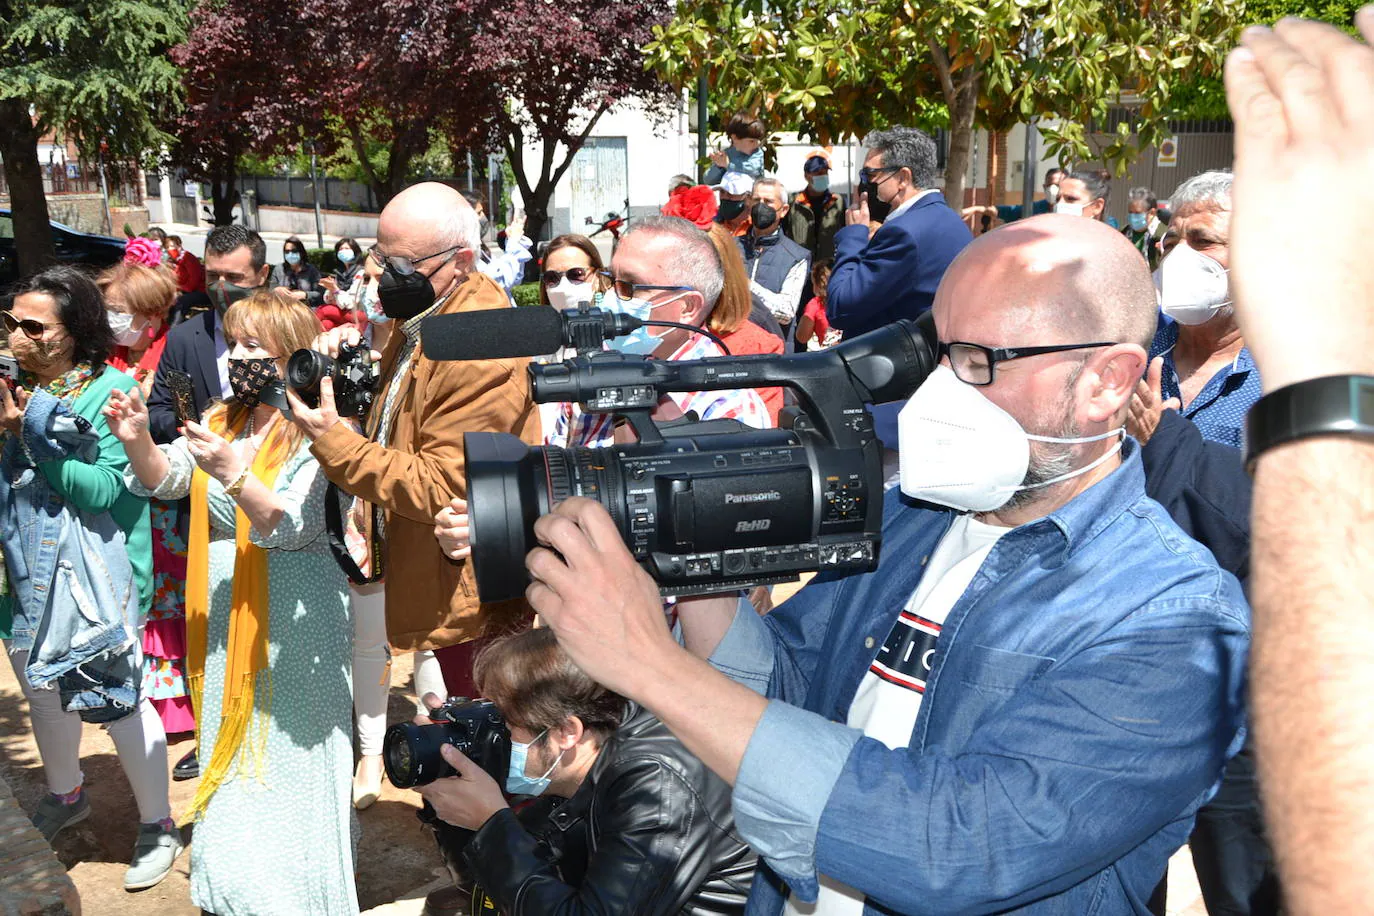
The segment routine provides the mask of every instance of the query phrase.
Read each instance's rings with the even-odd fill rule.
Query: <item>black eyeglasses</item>
[[[898,171],[901,167],[881,167],[872,169],[865,167],[860,169],[859,175],[860,183],[865,184],[874,183],[874,178],[880,174]]]
[[[2,321],[7,334],[12,333],[17,329],[22,331],[29,339],[36,340],[42,339],[48,328],[44,323],[33,319],[18,319],[9,310],[0,311],[0,321]]]
[[[626,300],[635,298],[635,291],[640,290],[669,291],[693,291],[694,287],[684,286],[658,285],[635,283],[614,277],[609,271],[600,271],[600,275],[609,279],[616,295],[620,299]]]
[[[543,283],[547,286],[555,286],[566,276],[569,281],[575,283],[580,283],[590,278],[595,272],[590,268],[573,267],[565,271],[545,270],[542,276]]]
[[[938,344],[938,358],[949,356],[951,367],[957,378],[969,385],[984,386],[992,384],[994,377],[994,368],[998,363],[1043,354],[1111,346],[1116,343],[1107,342],[1012,348],[993,348],[971,343],[961,342],[943,343]]]
[[[375,245],[368,250],[368,254],[380,264],[388,266],[398,275],[407,276],[416,272],[419,263],[447,254],[465,247],[461,245],[456,245],[444,250],[428,255],[417,258],[411,258],[403,256],[384,256]]]

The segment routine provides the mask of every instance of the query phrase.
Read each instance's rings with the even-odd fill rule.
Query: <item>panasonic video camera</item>
[[[880,542],[883,494],[880,446],[867,405],[907,399],[933,369],[938,358],[929,313],[919,322],[901,321],[822,351],[794,355],[726,357],[687,361],[664,361],[600,350],[600,320],[586,309],[565,311],[564,322],[590,322],[593,333],[583,339],[570,330],[562,336],[583,354],[560,364],[528,366],[535,403],[576,402],[587,412],[614,414],[630,422],[639,442],[604,448],[530,447],[512,434],[466,433],[464,442],[474,570],[483,602],[520,597],[529,583],[524,557],[536,545],[532,530],[535,521],[571,495],[592,498],[608,509],[629,549],[667,595],[705,594],[793,580],[806,571],[857,572],[876,568]],[[793,390],[801,407],[784,409],[780,428],[759,430],[732,420],[653,422],[648,414],[667,393],[780,386]],[[606,321],[605,337],[624,333]]]

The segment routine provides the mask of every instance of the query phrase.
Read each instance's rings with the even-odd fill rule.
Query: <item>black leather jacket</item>
[[[463,850],[464,872],[506,916],[601,914],[608,916],[743,913],[756,857],[734,831],[730,788],[695,757],[655,717],[631,703],[625,723],[611,737],[574,796],[548,811],[528,830],[512,810],[505,809],[486,822]]]

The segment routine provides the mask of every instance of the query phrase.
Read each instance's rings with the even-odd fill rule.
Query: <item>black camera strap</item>
[[[334,484],[330,483],[326,494],[325,507],[326,532],[330,549],[338,565],[353,585],[365,585],[382,580],[384,574],[382,553],[375,541],[375,515],[373,529],[366,531],[372,563],[373,574],[369,576],[363,572],[354,560],[347,545],[342,504],[344,499],[353,500]],[[369,504],[368,508],[375,511],[375,507]]]

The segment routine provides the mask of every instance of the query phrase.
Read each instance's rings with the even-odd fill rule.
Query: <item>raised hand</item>
[[[1374,204],[1374,49],[1325,24],[1288,19],[1271,28],[1248,28],[1226,65],[1226,92],[1236,126],[1231,247],[1232,278],[1237,291],[1237,317],[1267,391],[1315,377],[1342,374],[1374,374],[1374,262],[1369,253],[1366,218]],[[1367,39],[1374,42],[1374,13],[1367,8],[1355,20]],[[1341,204],[1333,207],[1310,190],[1315,187],[1341,188]],[[1293,231],[1319,225],[1322,231]]]
[[[123,444],[129,445],[149,435],[149,414],[140,389],[134,388],[127,392],[116,389],[111,391],[105,408],[101,411],[106,417],[112,434]]]

